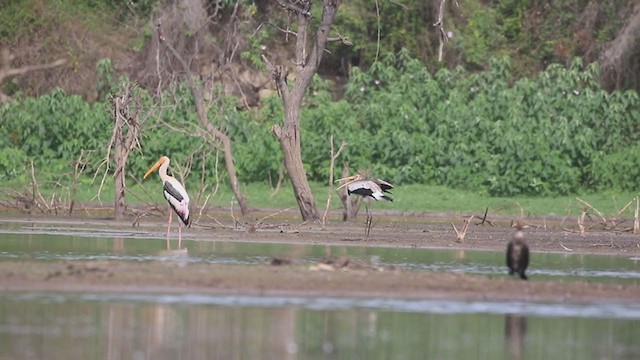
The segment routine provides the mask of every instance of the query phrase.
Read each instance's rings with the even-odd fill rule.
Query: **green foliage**
[[[472,74],[461,68],[430,73],[425,65],[404,50],[394,54],[386,54],[366,71],[353,69],[342,100],[333,100],[330,83],[317,76],[313,79],[301,113],[303,159],[310,181],[325,182],[329,172],[329,140],[333,135],[336,148],[343,142],[349,143],[336,164],[349,163],[353,169],[369,168],[376,175],[398,184],[429,184],[499,196],[530,195],[563,195],[612,188],[633,192],[640,178],[637,168],[640,130],[640,99],[635,91],[607,93],[598,85],[598,65],[585,66],[577,59],[568,67],[552,65],[535,77],[513,81],[512,64],[508,58],[493,59],[488,70]],[[110,104],[101,102],[91,106],[78,97],[57,90],[50,95],[25,99],[0,107],[3,122],[0,126],[1,146],[0,176],[15,177],[24,171],[24,163],[30,159],[59,172],[67,171],[82,151],[89,152],[89,169],[96,169],[104,157],[111,133]],[[179,83],[159,106],[152,107],[150,97],[142,89],[144,127],[140,141],[143,154],[133,153],[128,163],[130,173],[140,177],[161,154],[170,156],[176,169],[191,163],[190,183],[203,179],[209,184],[217,178],[226,183],[221,155],[211,137],[202,135],[190,89]],[[282,168],[282,152],[270,128],[283,120],[281,99],[276,96],[266,99],[257,110],[239,111],[237,99],[223,96],[222,89],[214,89],[214,102],[209,109],[208,119],[231,138],[238,176],[242,182],[275,182]]]
[[[486,60],[496,55],[496,50],[500,48],[504,45],[504,36],[509,33],[513,34],[518,32],[518,28],[513,24],[509,24],[509,30],[506,32],[498,22],[498,13],[492,8],[481,6],[477,3],[477,8],[471,10],[471,15],[464,31],[457,32],[459,39],[456,44],[459,51],[464,54],[466,62],[481,66],[486,64]]]
[[[596,186],[598,190],[605,190],[638,192],[638,181],[640,178],[640,152],[640,145],[636,144],[626,148],[622,149],[614,153],[608,154],[601,157],[597,157],[590,166],[590,173],[593,177],[592,181]]]
[[[103,58],[98,61],[97,66],[97,81],[96,88],[99,100],[104,101],[108,99],[107,95],[116,91],[113,76],[114,78],[114,71],[111,59],[107,58]]]
[[[585,188],[597,187],[598,176],[590,172],[592,162],[601,154],[615,153],[637,142],[640,120],[638,95],[634,92],[608,94],[599,87],[597,65],[584,68],[578,59],[568,68],[555,65],[531,79],[523,78],[511,85],[510,61],[494,59],[489,70],[474,75],[459,69],[452,72],[443,69],[432,77],[423,65],[402,53],[397,56],[388,56],[365,73],[355,70],[347,87],[347,96],[353,107],[351,113],[360,118],[359,137],[368,140],[353,142],[364,148],[369,158],[353,161],[354,148],[344,156],[360,167],[371,167],[375,173],[401,183],[434,183],[452,187],[483,190],[494,195],[532,194],[536,195],[569,194]],[[635,183],[627,179],[623,189],[630,189]],[[625,159],[629,167],[632,159]]]
[[[37,14],[34,8],[35,6],[32,0],[22,0],[18,1],[3,2],[2,6],[3,9],[0,13],[0,45],[8,46],[10,44],[5,42],[6,40],[15,38],[20,33],[33,31],[38,23],[38,19]]]
[[[100,157],[99,150],[106,145],[111,132],[104,130],[109,128],[109,112],[104,105],[99,103],[92,106],[76,95],[67,95],[63,90],[56,90],[50,94],[36,98],[27,98],[22,101],[10,103],[2,108],[2,121],[0,125],[0,136],[7,140],[3,143],[5,151],[16,155],[16,159],[12,160],[13,165],[4,165],[4,175],[14,175],[22,172],[11,167],[26,159],[34,159],[38,165],[45,165],[53,171],[61,170],[53,167],[78,160],[83,149],[89,153],[91,163],[98,165]],[[24,162],[21,168],[24,172]]]

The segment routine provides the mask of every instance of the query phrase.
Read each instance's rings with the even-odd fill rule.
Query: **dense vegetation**
[[[337,144],[345,140],[349,145],[340,159],[355,168],[370,168],[376,174],[399,184],[428,184],[475,190],[494,195],[554,195],[601,189],[636,190],[640,174],[637,165],[640,159],[640,99],[635,91],[608,93],[600,88],[596,64],[585,66],[577,59],[568,67],[553,65],[534,77],[520,79],[510,84],[512,63],[506,58],[492,60],[489,70],[473,73],[458,68],[452,71],[443,69],[432,75],[423,63],[400,51],[386,56],[366,71],[353,68],[343,100],[333,101],[327,82],[316,77],[302,115],[303,133],[303,157],[311,180],[326,181],[329,169],[329,139],[332,134]],[[30,175],[25,165],[33,159],[37,168],[47,167],[58,173],[71,172],[72,164],[82,157],[90,173],[99,168],[111,135],[112,120],[109,101],[90,104],[78,96],[58,91],[35,98],[26,97],[0,107],[0,177],[7,179],[25,179]],[[179,164],[192,163],[190,181],[200,181],[202,165],[208,179],[215,178],[216,154],[211,145],[197,138],[195,111],[188,87],[176,86],[160,107],[151,103],[151,98],[142,89],[144,132],[141,141],[142,153],[131,156],[129,171],[140,176],[157,156],[168,153]],[[282,118],[281,101],[274,95],[259,110],[239,111],[234,98],[220,97],[209,113],[210,119],[231,135],[239,178],[244,182],[264,182],[277,179],[282,160],[278,144],[268,129]],[[108,90],[118,92],[117,83]]]

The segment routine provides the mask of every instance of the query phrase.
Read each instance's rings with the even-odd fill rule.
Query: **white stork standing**
[[[183,185],[176,179],[166,173],[170,163],[170,159],[166,156],[162,156],[146,173],[144,176],[145,179],[153,172],[159,168],[159,174],[164,186],[163,193],[170,206],[180,218],[181,222],[179,222],[179,238],[178,249],[181,249],[181,234],[182,224],[188,226],[190,222],[190,216],[189,205],[190,199]],[[167,234],[167,246],[169,250],[170,248],[169,236],[172,220],[172,211],[169,209],[169,216]]]
[[[359,172],[358,174],[336,180],[337,181],[344,182],[337,190],[347,186],[347,195],[356,194],[362,196],[364,201],[367,214],[367,229],[366,234],[368,237],[372,223],[372,217],[369,210],[368,202],[371,198],[377,201],[380,200],[394,201],[388,194],[392,194],[389,191],[395,187],[388,182],[377,178],[370,179],[365,175]]]

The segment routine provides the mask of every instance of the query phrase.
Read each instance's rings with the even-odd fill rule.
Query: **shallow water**
[[[120,231],[86,228],[54,227],[5,227],[0,227],[0,261],[11,260],[69,261],[78,260],[162,261],[167,260],[192,263],[231,264],[268,264],[273,257],[285,257],[301,263],[315,263],[328,256],[346,256],[351,259],[376,265],[394,266],[411,270],[430,271],[457,271],[495,276],[506,276],[504,252],[437,249],[304,245],[217,241],[183,241],[189,253],[180,253],[181,257],[177,257],[175,252],[168,252],[164,234],[129,231]],[[640,284],[640,262],[638,258],[615,256],[545,253],[532,252],[528,274],[532,280],[581,280],[598,282]],[[172,246],[177,246],[175,240]]]
[[[35,359],[299,359],[634,359],[640,356],[640,344],[636,341],[640,333],[640,306],[617,305],[628,309],[618,312],[603,305],[579,305],[407,300],[363,300],[327,298],[180,295],[10,293],[0,295],[0,347],[8,358]]]
[[[0,293],[0,359],[395,359],[640,359],[640,304],[618,303],[577,304],[428,300],[232,296],[95,293]],[[147,261],[182,261],[190,263],[265,264],[275,257],[286,257],[301,263],[314,263],[327,256],[346,256],[357,261],[424,271],[460,271],[506,277],[502,252],[276,244],[209,241],[205,242],[185,241],[188,253],[167,252],[164,234],[74,227],[0,225],[0,261],[17,260],[60,261],[88,260]],[[532,279],[568,280],[577,278],[597,282],[639,283],[640,275],[639,259],[609,256],[533,253],[530,274]]]

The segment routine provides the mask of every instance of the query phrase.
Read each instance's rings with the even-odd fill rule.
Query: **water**
[[[448,249],[390,248],[278,244],[218,241],[186,241],[183,242],[189,253],[178,260],[187,263],[233,264],[267,264],[274,257],[286,257],[301,263],[315,263],[328,256],[346,256],[353,260],[383,266],[394,266],[408,270],[429,271],[454,271],[495,276],[506,276],[504,252],[452,250]],[[166,251],[166,242],[162,233],[150,234],[146,232],[102,230],[93,228],[35,227],[13,228],[0,228],[0,261],[11,260],[72,261],[77,260],[162,261],[170,259],[176,261],[175,255]],[[545,253],[532,252],[529,274],[531,280],[549,280],[568,281],[577,279],[596,282],[634,284],[640,284],[640,259],[616,256]]]
[[[627,311],[608,311],[606,305],[578,305],[409,300],[393,300],[324,298],[181,295],[16,293],[0,295],[0,347],[8,358],[32,359],[378,359],[636,359],[640,354],[640,306],[627,305]]]
[[[230,296],[191,294],[78,293],[0,293],[0,359],[426,359],[640,359],[640,303],[601,303],[581,304],[430,300]],[[287,257],[301,263],[314,263],[327,256],[346,256],[356,261],[422,271],[461,271],[492,276],[506,276],[503,252],[273,244],[210,241],[206,242],[184,241],[189,253],[177,259],[167,252],[164,234],[91,228],[5,226],[0,226],[0,261],[30,260],[43,261],[104,260],[129,261],[183,261],[189,263],[234,264],[265,264],[275,257]],[[609,256],[533,253],[530,274],[532,280],[547,279],[560,281],[579,279],[596,282],[627,283],[637,284],[640,279],[640,259]]]

